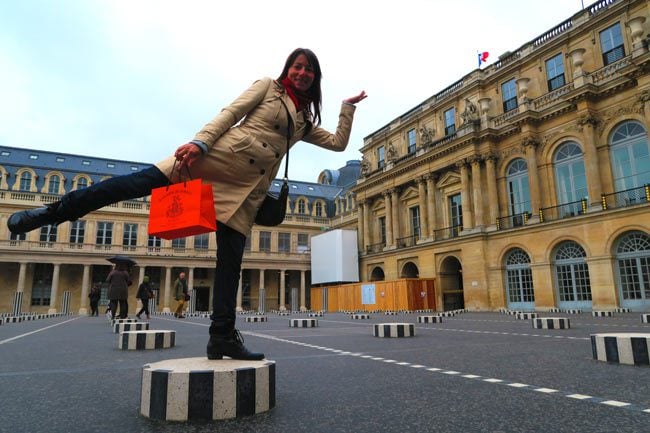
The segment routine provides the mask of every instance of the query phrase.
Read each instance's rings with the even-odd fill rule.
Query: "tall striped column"
[[[192,289],[191,292],[191,298],[189,304],[189,314],[191,314],[195,313],[196,309],[196,289]]]
[[[12,301],[12,315],[15,317],[20,315],[21,314],[22,306],[23,292],[19,291],[14,293]]]
[[[265,313],[266,289],[262,287],[259,288],[258,305],[258,312],[261,313]]]
[[[157,311],[157,303],[159,296],[159,290],[152,290],[154,294],[154,297],[148,300],[149,304],[149,308],[150,314],[156,313]]]
[[[70,300],[71,292],[69,291],[64,291],[63,294],[62,302],[62,306],[61,310],[63,315],[67,315],[70,314]]]

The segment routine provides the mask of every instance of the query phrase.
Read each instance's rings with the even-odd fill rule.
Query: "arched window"
[[[519,248],[515,248],[508,253],[505,259],[506,271],[506,280],[507,302],[509,308],[518,309],[534,309],[534,303],[535,299],[534,292],[532,274],[530,266],[530,259],[527,253]]]
[[[636,231],[624,235],[618,242],[616,250],[616,256],[618,283],[619,291],[621,302],[621,306],[631,308],[642,310],[647,310],[650,306],[650,236],[642,232]]]
[[[60,177],[57,175],[51,175],[49,178],[48,190],[48,194],[59,194],[60,182]]]
[[[323,207],[321,202],[317,202],[315,205],[315,212],[316,216],[321,217],[323,214]]]
[[[580,203],[576,203],[584,198],[588,198],[587,184],[586,180],[583,153],[579,146],[574,142],[567,142],[556,151],[554,159],[554,166],[556,182],[557,204],[561,205],[572,203],[560,209],[560,217],[579,214],[582,208]]]
[[[528,177],[527,163],[522,159],[516,159],[510,163],[506,171],[509,206],[509,215],[515,215],[527,212],[531,212],[531,204]]]
[[[559,306],[565,308],[591,308],[591,302],[592,298],[588,266],[585,259],[586,255],[584,250],[580,245],[573,241],[566,241],[559,246],[554,256],[554,264],[555,276],[559,302]]]
[[[646,184],[650,184],[650,146],[648,141],[647,132],[641,124],[635,121],[627,121],[616,128],[611,137],[611,159],[615,188],[615,192],[641,187]]]
[[[77,180],[77,190],[86,188],[88,185],[88,179],[84,177],[79,177]]]
[[[20,178],[19,189],[21,191],[30,191],[31,189],[32,179],[32,175],[29,171],[25,171],[21,174]]]

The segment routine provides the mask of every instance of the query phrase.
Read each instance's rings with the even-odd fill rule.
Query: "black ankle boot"
[[[34,209],[25,210],[12,214],[7,221],[7,226],[12,233],[25,233],[46,225],[57,225],[67,220],[59,215],[58,216],[57,209],[60,203],[59,201],[46,206]]]
[[[221,359],[225,356],[235,359],[244,360],[260,360],[264,359],[264,354],[249,351],[243,344],[243,338],[238,330],[234,329],[225,333],[212,333],[213,329],[211,326],[211,333],[209,342],[207,346],[207,355],[208,359],[213,360]]]

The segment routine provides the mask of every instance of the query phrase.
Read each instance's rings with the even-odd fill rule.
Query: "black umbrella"
[[[137,264],[134,260],[127,256],[123,255],[117,255],[106,259],[110,262],[115,264],[122,263],[131,266],[137,265]]]

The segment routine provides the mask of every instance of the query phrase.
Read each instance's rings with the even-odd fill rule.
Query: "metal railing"
[[[367,245],[366,249],[366,253],[368,254],[377,253],[383,251],[384,247],[386,246],[386,242],[381,242],[379,243],[378,243]]]
[[[416,245],[417,241],[420,237],[416,234],[414,234],[406,237],[398,238],[396,240],[396,244],[398,248],[402,248],[409,247]]]
[[[453,226],[434,230],[433,235],[435,241],[448,239],[453,238],[459,236],[460,232],[462,231],[463,227],[462,225],[456,225],[458,226]]]
[[[632,206],[643,203],[647,203],[650,202],[650,184],[643,185],[645,186],[625,190],[607,194],[601,194],[601,204],[603,211],[612,208],[618,208]]]
[[[578,216],[586,213],[587,209],[587,199],[581,199],[581,200],[565,203],[555,206],[543,208],[539,210],[540,223],[543,222]]]
[[[496,226],[497,230],[501,230],[506,229],[523,226],[527,224],[530,217],[530,213],[528,212],[521,213],[510,215],[503,217],[498,217],[496,221]]]

